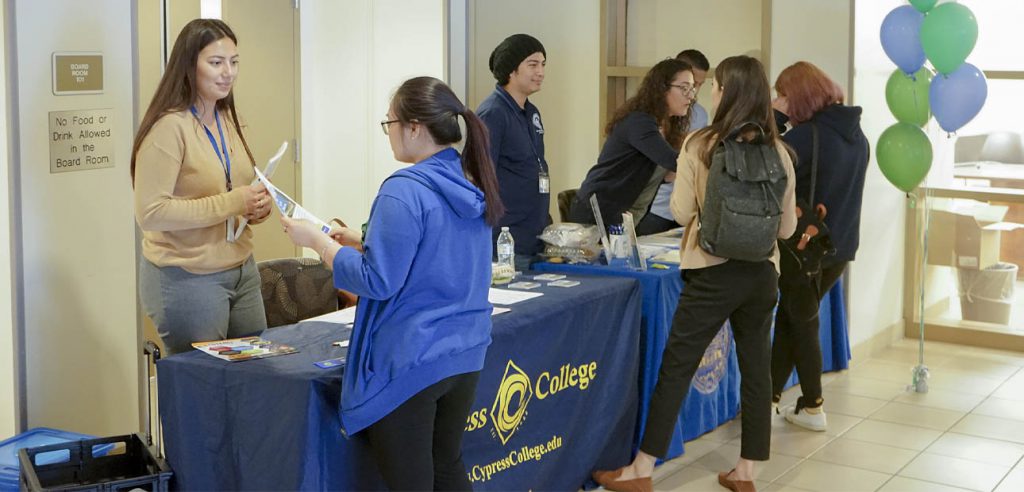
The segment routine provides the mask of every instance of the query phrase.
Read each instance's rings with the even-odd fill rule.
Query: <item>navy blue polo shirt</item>
[[[494,228],[493,237],[496,241],[502,225],[509,227],[515,241],[515,254],[532,256],[543,251],[543,242],[537,237],[548,223],[550,193],[539,193],[539,176],[541,170],[548,171],[548,166],[544,156],[544,129],[538,109],[527,100],[524,108],[520,108],[510,94],[499,85],[478,107],[477,114],[485,123],[489,130],[492,160],[495,165],[500,194],[506,209],[498,227]]]

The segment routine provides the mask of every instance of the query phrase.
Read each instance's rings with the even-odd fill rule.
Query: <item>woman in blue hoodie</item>
[[[811,279],[799,272],[799,267],[789,254],[782,256],[779,284],[780,298],[775,321],[775,335],[772,352],[773,401],[778,404],[785,384],[795,367],[799,377],[802,395],[795,404],[777,410],[791,423],[815,431],[826,431],[826,425],[821,386],[822,356],[820,345],[818,311],[821,300],[837,281],[854,258],[859,245],[859,228],[864,182],[869,159],[869,144],[860,126],[861,108],[844,104],[843,90],[816,65],[801,61],[781,71],[775,85],[778,96],[773,102],[779,130],[791,126],[782,139],[793,148],[798,157],[796,167],[796,197],[809,200],[814,152],[814,131],[818,132],[817,167],[814,190],[814,204],[824,204],[826,211],[824,222],[829,228],[837,254],[823,258],[820,277]]]
[[[294,243],[318,252],[326,264],[333,268],[335,286],[360,296],[343,383],[340,412],[342,427],[347,436],[363,432],[388,487],[393,490],[471,490],[461,455],[462,434],[491,337],[491,305],[487,299],[491,275],[491,229],[504,212],[489,151],[486,126],[440,79],[419,76],[403,83],[394,94],[386,119],[380,123],[398,161],[414,164],[391,175],[382,185],[372,207],[362,251],[345,245],[358,244],[360,235],[347,229],[332,232],[341,244],[308,223],[281,217],[284,228]],[[463,139],[457,118],[463,117],[468,133],[462,156],[451,146]]]

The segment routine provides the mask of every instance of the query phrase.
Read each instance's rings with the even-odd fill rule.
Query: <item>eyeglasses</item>
[[[385,135],[389,135],[389,125],[393,123],[399,122],[402,120],[394,119],[392,120],[382,120],[380,123],[382,130]]]
[[[682,91],[684,95],[689,95],[691,96],[696,94],[698,90],[698,87],[687,84],[678,85],[674,84],[668,84],[672,87],[678,88]]]

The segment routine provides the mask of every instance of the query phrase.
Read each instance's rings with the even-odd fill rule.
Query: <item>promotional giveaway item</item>
[[[226,340],[192,343],[193,348],[220,359],[235,362],[244,360],[257,359],[289,354],[298,352],[293,347],[276,343],[255,336]]]

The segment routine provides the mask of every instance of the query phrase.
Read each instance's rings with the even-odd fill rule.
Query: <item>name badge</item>
[[[236,217],[232,216],[228,218],[226,228],[227,232],[226,241],[232,243],[236,240],[234,233],[236,228],[235,218]]]
[[[547,173],[542,171],[539,175],[539,193],[544,194],[550,194],[550,182],[549,177]]]

